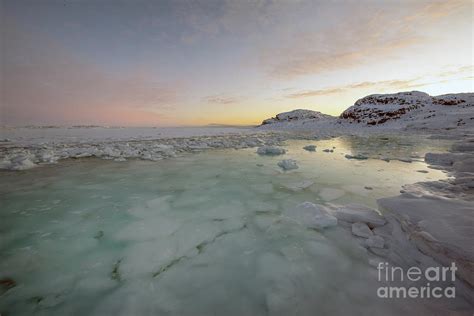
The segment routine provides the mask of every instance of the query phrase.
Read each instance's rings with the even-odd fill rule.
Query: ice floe
[[[360,222],[356,222],[352,224],[351,227],[352,234],[359,237],[368,238],[374,235],[373,234],[373,233],[366,223]]]
[[[297,164],[296,160],[292,159],[286,159],[277,163],[277,165],[281,168],[286,171],[290,170],[297,169],[299,168]]]
[[[305,202],[292,209],[285,212],[285,216],[289,218],[299,224],[306,227],[320,229],[336,226],[337,224],[337,218],[330,214],[329,210],[323,206],[314,204],[310,202]]]
[[[375,210],[362,205],[356,204],[349,204],[344,206],[337,209],[335,215],[339,220],[344,221],[351,223],[361,222],[366,224],[370,227],[375,227],[385,225],[386,221],[382,215],[381,215]]]
[[[260,147],[257,149],[257,153],[260,155],[281,155],[286,153],[286,150],[282,148],[273,146],[262,146],[264,147]]]

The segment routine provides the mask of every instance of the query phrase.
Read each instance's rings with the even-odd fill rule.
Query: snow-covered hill
[[[449,94],[432,97],[425,93],[416,91],[391,94],[376,94],[367,96],[357,101],[340,115],[340,119],[346,122],[372,126],[382,124],[395,127],[420,129],[453,128],[468,124],[474,125],[474,93]]]
[[[411,91],[392,94],[378,94],[370,95],[358,100],[337,118],[314,111],[306,110],[296,110],[279,114],[274,118],[264,120],[262,124],[263,128],[268,129],[303,130],[314,130],[333,129],[338,131],[347,130],[356,130],[370,128],[383,129],[428,130],[474,129],[474,93],[449,94],[437,96],[431,96],[421,91]]]
[[[294,122],[298,121],[299,122],[307,120],[316,121],[322,120],[326,120],[335,119],[332,116],[324,114],[320,112],[316,111],[301,109],[297,109],[292,111],[280,113],[276,115],[276,117],[265,119],[262,123],[262,125],[290,122]]]

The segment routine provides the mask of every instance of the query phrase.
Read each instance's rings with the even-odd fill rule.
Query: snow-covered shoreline
[[[73,137],[67,134],[72,130],[65,128],[49,128],[46,135],[37,134],[35,138],[29,136],[35,133],[35,129],[20,128],[22,129],[10,129],[2,134],[7,140],[0,143],[0,169],[15,170],[24,170],[43,164],[55,163],[60,160],[72,158],[95,157],[120,161],[128,159],[158,160],[175,157],[181,153],[216,148],[244,148],[277,144],[286,138],[283,133],[260,131],[248,128],[186,128],[182,130],[175,128],[163,128],[159,129],[147,128],[137,128],[112,130],[107,128],[79,129],[74,129]]]

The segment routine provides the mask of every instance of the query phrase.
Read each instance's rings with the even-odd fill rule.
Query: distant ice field
[[[252,127],[230,127],[211,126],[207,127],[41,127],[0,127],[0,138],[7,139],[17,144],[22,145],[38,144],[43,142],[54,143],[68,143],[79,142],[84,143],[102,141],[144,140],[180,137],[205,136],[221,135],[231,133],[243,133],[252,131]]]

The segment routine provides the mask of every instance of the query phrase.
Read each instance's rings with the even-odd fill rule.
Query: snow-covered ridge
[[[330,119],[334,117],[324,114],[320,112],[316,111],[301,109],[297,109],[292,111],[280,113],[275,116],[277,117],[266,119],[262,122],[262,125],[272,124],[276,123],[285,122],[296,121],[309,120],[313,120]]]
[[[366,128],[374,128],[388,130],[445,130],[474,128],[474,93],[463,93],[432,96],[420,91],[410,91],[391,94],[373,94],[360,99],[347,109],[337,118],[314,111],[306,110],[296,110],[279,114],[274,118],[267,119],[262,122],[261,128],[266,129],[302,131],[311,131],[321,133],[331,131],[335,133],[351,133],[359,131],[370,131]]]
[[[350,123],[361,123],[367,125],[378,125],[403,118],[408,120],[427,120],[434,117],[438,114],[446,117],[447,112],[456,112],[456,108],[461,109],[469,108],[474,106],[474,93],[447,94],[433,97],[425,93],[418,91],[412,91],[410,92],[401,92],[393,94],[378,94],[370,95],[356,101],[354,105],[345,110],[340,116],[341,119]],[[458,123],[462,124],[462,120]]]
[[[378,94],[370,95],[356,101],[354,105],[345,110],[340,116],[341,119],[345,119],[359,123],[363,122],[369,125],[381,124],[391,119],[396,119],[410,111],[424,106],[431,101],[428,94],[421,92],[413,91],[415,92],[404,92],[393,94]]]

